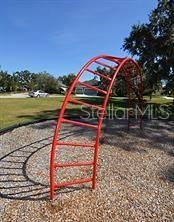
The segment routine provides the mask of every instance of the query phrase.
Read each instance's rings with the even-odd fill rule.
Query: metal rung
[[[118,63],[119,65],[120,61],[120,60],[124,60],[126,58],[120,58],[109,56],[106,58],[105,59],[107,60]]]
[[[55,168],[60,167],[70,167],[73,166],[71,167],[84,166],[90,166],[94,165],[94,162],[76,162],[78,163],[75,162],[73,163],[59,163],[61,164],[55,163],[54,166]]]
[[[70,146],[74,146],[87,147],[93,147],[94,149],[95,144],[87,144],[75,143],[65,142],[57,141],[57,145],[61,145]]]
[[[68,100],[70,101],[70,102],[78,104],[83,105],[90,107],[93,107],[100,110],[104,110],[102,107],[95,105],[83,102],[79,100],[73,99],[72,98]]]
[[[69,123],[77,125],[89,127],[97,129],[98,127],[98,125],[95,125],[81,122],[77,121],[70,120],[68,119],[62,118],[62,122],[67,123]]]
[[[77,82],[80,84],[90,89],[92,89],[106,95],[107,93],[108,92],[103,90],[88,84],[81,82]]]
[[[69,182],[64,182],[55,184],[54,187],[55,189],[58,188],[67,186],[77,184],[89,182],[92,182],[93,180],[93,178],[88,178],[84,179],[79,179]]]
[[[98,72],[88,69],[85,70],[101,77],[106,79],[107,80],[111,81],[112,79],[109,77]]]
[[[94,62],[100,65],[104,66],[113,70],[115,70],[117,69],[113,67],[104,63],[97,61]]]

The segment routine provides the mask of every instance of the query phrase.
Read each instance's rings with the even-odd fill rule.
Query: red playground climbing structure
[[[129,58],[120,58],[112,56],[105,55],[101,55],[93,58],[88,61],[82,68],[72,83],[64,99],[59,115],[55,129],[52,145],[50,160],[50,199],[53,200],[54,198],[54,193],[58,188],[65,187],[71,185],[90,182],[92,183],[92,189],[95,189],[96,185],[97,162],[98,158],[99,148],[99,141],[101,132],[102,124],[104,118],[105,112],[109,97],[111,93],[112,87],[115,84],[117,76],[122,75],[124,79],[127,88],[128,106],[128,129],[130,126],[130,121],[132,113],[131,107],[135,97],[137,98],[138,104],[141,110],[143,107],[143,94],[142,77],[141,70],[139,66],[133,59]],[[60,141],[59,135],[62,123],[67,123],[94,129],[95,131],[95,142],[88,144],[83,144],[83,142],[76,143],[72,142],[66,142]],[[56,154],[56,151],[61,145],[66,146],[88,147],[94,149],[94,156],[92,162],[79,162],[65,163],[61,164],[56,162],[55,158]],[[100,111],[100,115],[98,119],[97,123],[93,124],[84,122],[79,119],[78,121],[66,118],[65,113],[67,107],[69,103],[86,106]],[[55,173],[57,169],[64,167],[77,167],[80,166],[92,166],[92,174],[91,178],[87,178],[77,179],[73,181],[65,182],[55,182]],[[77,85],[81,85],[100,94],[102,101],[102,105],[92,104],[78,100],[73,94],[74,90]],[[87,73],[91,73],[99,78],[104,80],[105,84],[101,87],[97,87],[83,82],[79,79]],[[94,64],[98,66],[102,67],[106,69],[110,75],[100,73],[92,69]],[[140,127],[142,127],[142,113],[140,116]]]

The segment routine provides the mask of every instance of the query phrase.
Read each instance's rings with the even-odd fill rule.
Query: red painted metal
[[[71,120],[63,118],[62,117],[62,122],[65,123],[76,124],[74,125],[84,126],[96,129],[98,128],[98,126],[93,124],[90,124],[82,122]]]
[[[86,87],[87,88],[88,88],[101,93],[106,95],[107,93],[108,92],[103,90],[88,84],[80,82],[77,83],[79,84]]]
[[[68,100],[73,103],[75,103],[80,105],[84,105],[85,106],[94,108],[100,110],[104,110],[104,108],[96,105],[83,102],[79,100],[73,99],[72,98]]]
[[[87,71],[99,76],[109,81],[113,80],[111,78],[107,76],[92,70],[88,69],[87,70]]]
[[[132,92],[130,79],[133,72],[132,67],[136,71],[136,75],[140,78],[140,82],[138,85],[138,92],[140,95],[140,108],[144,107],[143,106],[143,98],[142,94],[143,92],[142,81],[141,70],[139,66],[135,61],[130,58],[120,58],[112,56],[101,55],[91,59],[80,71],[76,77],[66,95],[63,103],[61,109],[57,122],[53,139],[50,160],[50,199],[53,200],[54,198],[54,193],[55,189],[65,186],[82,183],[92,182],[92,188],[95,189],[96,185],[97,162],[98,158],[99,148],[99,140],[101,132],[102,124],[104,117],[107,104],[110,94],[113,85],[116,78],[120,71],[123,71],[126,81],[129,101],[128,108],[132,107],[131,106],[131,94]],[[59,139],[59,134],[60,128],[62,123],[67,123],[96,129],[96,135],[95,144],[88,144],[68,142],[61,142]],[[65,163],[61,164],[59,163],[55,163],[55,158],[56,150],[59,145],[67,146],[88,147],[93,147],[94,151],[94,157],[92,162],[72,163]],[[72,102],[80,105],[84,105],[89,107],[93,107],[101,111],[98,121],[98,124],[95,125],[78,121],[69,120],[64,118],[64,114],[66,109],[66,107],[69,102]],[[81,164],[85,164],[85,166],[89,165],[93,165],[92,178],[80,179],[69,182],[55,183],[54,178],[55,168],[60,167],[66,167],[81,166]],[[73,93],[74,89],[77,84],[80,84],[84,86],[97,91],[104,94],[102,107],[95,105],[82,102],[72,98],[71,97]],[[96,87],[83,83],[79,82],[79,78],[85,73],[85,71],[91,72],[95,75],[97,75],[108,80],[109,80],[107,89],[105,91]],[[113,70],[114,74],[110,77],[102,74],[97,73],[89,68],[93,63],[104,66]],[[113,68],[110,64],[108,64],[98,61],[101,59],[106,61],[112,61],[114,64]],[[140,123],[140,127],[142,127],[142,114],[141,116]],[[130,117],[128,120],[128,129],[130,125]]]
[[[70,146],[83,147],[90,147],[94,148],[94,144],[88,144],[90,143],[86,144],[80,143],[75,143],[67,142],[57,141],[57,145]]]
[[[74,162],[72,163],[61,163],[59,164],[55,163],[54,166],[55,168],[60,167],[68,167],[72,166],[76,167],[77,166],[90,166],[94,164],[93,162],[76,162],[78,163]]]
[[[113,70],[115,70],[115,68],[109,65],[102,62],[96,61],[94,62],[99,65],[104,66]]]

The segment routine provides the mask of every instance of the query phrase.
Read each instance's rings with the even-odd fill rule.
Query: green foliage
[[[71,73],[70,74],[62,76],[59,77],[58,80],[68,87],[69,89],[69,87],[76,76],[75,74]]]
[[[9,74],[5,71],[2,71],[1,69],[0,74],[0,89],[3,91],[11,91],[11,75]]]
[[[9,74],[8,72],[0,70],[0,91],[3,92],[22,91],[27,90],[27,91],[40,89],[45,91],[49,93],[56,93],[60,92],[60,87],[63,85],[60,83],[60,79],[62,83],[68,87],[69,87],[75,76],[74,74],[70,74],[66,76],[60,77],[58,79],[46,72],[34,73],[29,72],[31,71],[26,70],[22,71],[18,71],[12,74]]]
[[[112,96],[123,96],[127,95],[127,91],[124,77],[120,71],[119,73],[112,88]],[[96,71],[107,76],[111,77],[114,73],[114,71],[106,68],[97,67]],[[105,89],[106,89],[107,85],[108,85],[108,81],[106,79],[102,78],[100,78],[100,88]]]
[[[130,33],[129,37],[125,38],[123,46],[123,49],[128,51],[132,56],[138,56],[138,62],[143,66],[145,77],[146,84],[149,89],[158,90],[160,80],[170,81],[170,79],[173,79],[174,71],[174,5],[173,1],[165,0],[159,0],[157,7],[153,10],[149,16],[149,22],[145,24],[133,25],[132,29]],[[173,86],[170,84],[168,85],[171,87]]]
[[[36,75],[36,80],[37,86],[36,84],[35,88],[43,90],[49,93],[56,93],[58,90],[58,86],[57,79],[48,73],[47,72],[43,72]]]
[[[167,91],[169,95],[173,95],[174,97],[174,74],[172,77],[171,75],[166,85],[166,91]]]
[[[34,73],[29,72],[28,70],[23,70],[25,71],[20,71],[19,73],[19,71],[12,74],[11,78],[13,79],[13,83],[14,87],[13,87],[12,91],[28,89],[28,90],[32,90],[36,84],[36,74]]]

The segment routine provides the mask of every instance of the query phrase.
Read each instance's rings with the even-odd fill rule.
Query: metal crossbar
[[[88,69],[86,71],[93,73],[93,74],[101,77],[109,81],[111,81],[113,79],[109,77],[98,72]]]
[[[62,122],[65,123],[76,124],[74,125],[84,126],[96,129],[98,128],[98,125],[91,124],[77,121],[67,119],[63,118],[62,117]]]
[[[70,98],[69,100],[70,102],[75,103],[80,105],[84,105],[85,106],[94,108],[100,110],[104,110],[104,108],[97,105],[91,104],[84,102],[82,102],[82,101]]]
[[[79,84],[93,90],[101,93],[106,95],[107,93],[107,91],[105,91],[94,86],[87,84],[83,82],[78,82],[78,84]]]

